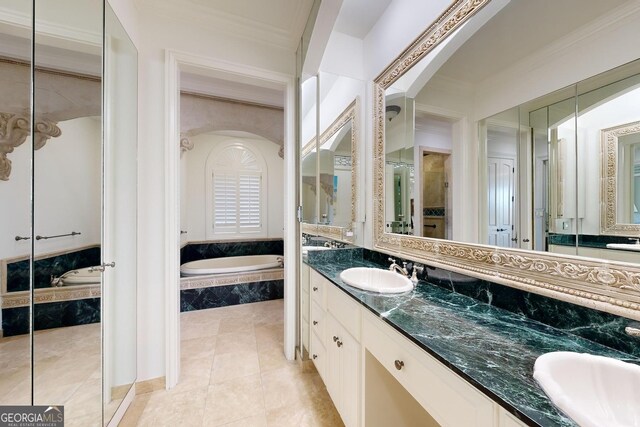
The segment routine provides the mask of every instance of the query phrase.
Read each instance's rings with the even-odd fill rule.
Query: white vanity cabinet
[[[520,427],[526,425],[392,327],[360,305],[335,285],[312,269],[310,270],[311,302],[310,316],[311,328],[310,350],[311,356],[346,427],[359,426],[374,427],[392,425],[396,427],[420,425],[430,426],[473,427]]]
[[[360,332],[360,305],[352,300],[334,285],[314,271],[311,271],[311,336],[311,356],[344,423],[348,427],[360,425],[359,418],[361,396],[360,391],[361,365],[360,361],[361,347],[359,340]]]

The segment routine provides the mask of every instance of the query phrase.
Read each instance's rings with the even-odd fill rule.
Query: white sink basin
[[[640,366],[605,357],[573,352],[551,352],[537,358],[534,368],[534,377],[555,405],[582,427],[623,427],[640,426]]]
[[[634,243],[630,244],[620,243],[610,243],[605,246],[609,249],[618,249],[634,251],[640,251],[640,244]]]
[[[330,249],[332,249],[324,246],[302,246],[302,251],[303,255],[308,253],[308,251],[326,250]]]
[[[402,293],[413,289],[413,283],[406,277],[392,271],[375,268],[359,267],[346,269],[340,273],[340,279],[345,283],[351,286],[364,290],[382,293]]]

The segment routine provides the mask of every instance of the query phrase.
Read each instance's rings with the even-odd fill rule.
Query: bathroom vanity
[[[309,296],[309,309],[303,320],[308,316],[309,338],[309,354],[345,424],[349,426],[439,426],[569,426],[575,424],[556,409],[533,379],[533,365],[538,355],[555,350],[585,352],[633,361],[632,356],[422,281],[411,292],[386,295],[363,291],[346,285],[339,278],[340,272],[351,267],[385,267],[358,256],[356,251],[338,251],[331,259],[329,253],[306,258],[303,271],[309,280],[303,280],[303,292]]]

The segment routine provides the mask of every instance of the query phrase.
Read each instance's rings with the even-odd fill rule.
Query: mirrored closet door
[[[0,0],[0,76],[4,92],[0,112],[0,197],[7,208],[0,215],[4,226],[0,235],[0,266],[2,317],[2,335],[0,342],[0,401],[4,404],[63,406],[65,425],[100,426],[108,424],[136,380],[136,247],[137,108],[137,51],[108,4],[101,0],[35,0],[31,3]]]

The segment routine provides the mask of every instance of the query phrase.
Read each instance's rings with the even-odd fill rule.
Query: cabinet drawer
[[[311,337],[310,356],[320,376],[326,384],[326,377],[325,379],[326,371],[326,353],[325,348],[321,341],[315,332],[311,332]]]
[[[361,305],[352,299],[336,286],[331,284],[330,286],[327,286],[327,304],[328,310],[356,340],[359,340],[361,335]]]
[[[363,332],[363,342],[365,347],[396,379],[441,426],[494,426],[494,409],[493,402],[465,381],[383,322],[372,315],[365,313]]]
[[[311,300],[316,302],[324,310],[326,310],[326,288],[327,280],[314,270],[311,270],[310,275],[310,288]]]
[[[321,339],[323,343],[326,338],[325,332],[326,330],[326,320],[325,311],[321,309],[319,305],[314,301],[312,303],[310,319],[311,330],[315,332],[320,340]]]

